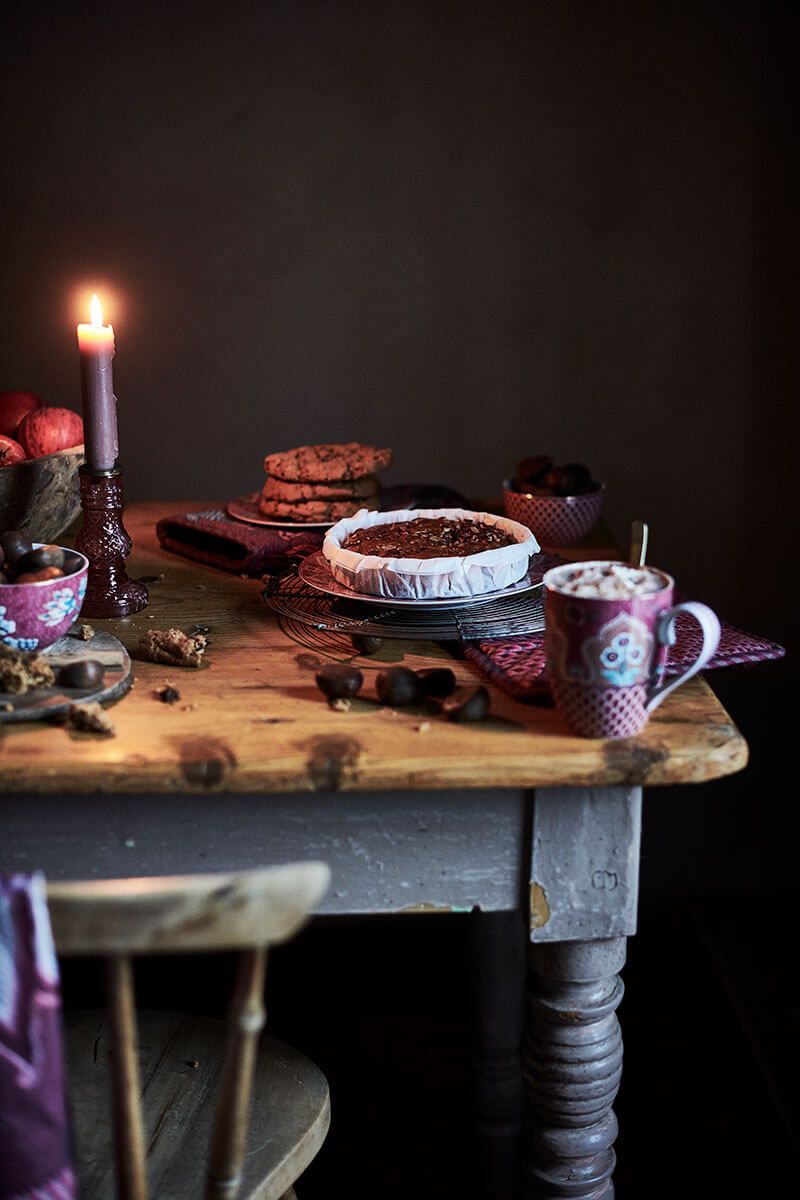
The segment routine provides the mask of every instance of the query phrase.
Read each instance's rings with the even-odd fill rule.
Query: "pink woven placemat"
[[[543,632],[515,638],[498,638],[470,644],[465,648],[465,656],[476,664],[503,690],[517,699],[534,702],[546,699],[550,692],[546,668]],[[720,646],[705,670],[728,666],[780,659],[785,655],[785,649],[778,644],[741,630],[722,620]],[[676,643],[670,650],[666,671],[667,676],[679,674],[697,657],[701,644],[701,636],[696,622],[683,613],[676,618]]]

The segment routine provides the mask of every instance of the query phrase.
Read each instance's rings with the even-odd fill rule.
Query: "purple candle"
[[[112,361],[114,354],[114,333],[111,325],[103,325],[99,298],[94,294],[91,304],[91,324],[78,324],[77,331],[81,360],[82,400],[86,459],[89,468],[100,471],[114,468],[118,453],[116,398],[113,391]]]

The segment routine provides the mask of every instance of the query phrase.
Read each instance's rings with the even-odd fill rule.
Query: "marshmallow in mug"
[[[617,562],[599,563],[595,562],[587,565],[576,564],[572,569],[565,569],[556,577],[552,579],[551,586],[559,592],[575,596],[608,600],[625,600],[631,597],[649,594],[659,591],[665,586],[665,579],[660,573],[649,568],[636,568]]]

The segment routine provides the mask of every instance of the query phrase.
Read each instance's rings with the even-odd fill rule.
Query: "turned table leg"
[[[523,1059],[527,1106],[523,1152],[528,1193],[538,1200],[612,1200],[617,1125],[612,1107],[622,1073],[622,1039],[616,1012],[624,990],[618,974],[625,962],[626,936],[635,933],[641,810],[641,789],[548,789],[537,791],[534,806],[531,865],[530,938],[531,981]]]
[[[531,998],[532,1016],[522,1056],[529,1101],[533,1158],[529,1168],[534,1194],[544,1200],[566,1197],[609,1200],[613,1195],[614,1144],[617,1134],[617,1122],[612,1107],[622,1073],[622,1037],[615,1011],[624,990],[617,972],[625,961],[625,938],[535,946],[531,952],[534,982]]]

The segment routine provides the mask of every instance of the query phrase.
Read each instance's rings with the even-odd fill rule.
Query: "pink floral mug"
[[[567,563],[544,574],[545,642],[548,670],[556,706],[573,733],[587,737],[616,738],[634,735],[644,727],[651,713],[669,693],[703,668],[715,653],[720,639],[720,621],[709,607],[693,600],[673,605],[674,580],[664,572],[650,567],[634,568],[618,562]],[[703,640],[698,656],[685,671],[665,685],[663,679],[670,645],[675,641],[675,615],[684,611],[699,623]]]

